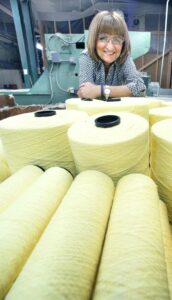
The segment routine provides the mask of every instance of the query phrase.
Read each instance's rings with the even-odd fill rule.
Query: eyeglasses
[[[116,36],[110,37],[106,35],[99,35],[98,37],[98,41],[102,43],[106,44],[110,43],[108,42],[111,41],[113,45],[122,45],[124,41],[124,38],[122,37],[118,37]]]

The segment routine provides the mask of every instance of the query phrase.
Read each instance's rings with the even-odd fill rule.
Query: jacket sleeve
[[[94,78],[93,74],[94,70],[93,60],[91,58],[88,54],[86,50],[85,50],[80,54],[79,61],[79,85],[85,82],[89,82],[94,83]]]
[[[125,62],[122,68],[123,70],[123,76],[124,82],[131,91],[134,97],[135,96],[142,96],[145,94],[146,88],[146,87],[142,78],[141,79],[141,74],[137,71],[136,67],[131,57],[129,56]]]

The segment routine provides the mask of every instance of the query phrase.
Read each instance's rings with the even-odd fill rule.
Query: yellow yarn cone
[[[4,297],[7,292],[18,275],[41,235],[70,185],[72,181],[72,176],[66,170],[55,167],[47,170],[21,197],[17,199],[15,203],[2,213],[0,217],[0,292],[0,300]],[[46,252],[44,248],[44,253],[46,256]]]
[[[20,300],[55,300],[59,299],[82,300],[90,299],[94,283],[102,247],[111,206],[114,193],[114,187],[112,181],[105,174],[94,171],[87,171],[78,175],[63,200],[58,211],[54,216],[36,247],[6,298],[9,300],[15,299]]]
[[[90,169],[101,171],[111,177],[115,184],[123,176],[130,173],[138,173],[148,174],[149,162],[149,126],[147,121],[138,115],[124,112],[116,113],[109,113],[112,117],[115,115],[120,118],[120,123],[116,126],[105,128],[97,127],[95,122],[98,117],[106,115],[106,114],[92,116],[71,126],[68,131],[68,135],[77,171],[79,172]]]
[[[7,178],[11,175],[11,173],[6,159],[4,151],[1,140],[0,141],[0,182],[4,181]]]
[[[167,210],[166,206],[164,202],[160,201],[160,210],[161,224],[163,236],[164,247],[166,264],[167,270],[168,282],[170,294],[170,299],[172,299],[172,237],[169,222],[168,217]]]
[[[164,107],[168,106],[172,106],[172,101],[171,100],[167,101],[168,100],[164,101],[166,100],[161,100],[161,106]]]
[[[160,107],[161,105],[162,100],[150,97],[145,97],[147,98],[144,98],[146,103],[148,104],[149,109],[156,108],[156,107]]]
[[[172,118],[172,107],[157,107],[159,108],[154,108],[149,110],[149,122],[150,126],[151,126],[157,122],[159,122],[159,121],[167,119]]]
[[[150,160],[151,176],[155,181],[158,187],[159,194],[161,199],[166,203],[168,211],[169,217],[170,222],[172,222],[172,138],[171,134],[172,130],[172,119],[168,119],[156,123],[152,126],[151,131],[151,155]]]
[[[43,172],[39,167],[29,165],[24,167],[9,177],[4,181],[0,184],[0,213],[4,211],[11,204],[24,192],[30,187]]]
[[[81,102],[82,101],[81,98],[69,98],[71,99],[66,99],[65,102],[66,109],[70,109],[74,110],[78,108],[78,106]]]
[[[55,115],[44,117],[36,117],[34,113],[28,113],[19,115],[4,119],[0,123],[0,134],[4,147],[9,165],[12,173],[26,165],[31,164],[38,165],[45,169],[55,166],[58,166],[69,169],[75,175],[75,167],[67,137],[67,130],[72,124],[78,120],[83,120],[87,115],[83,112],[71,110],[58,110]]]
[[[147,176],[140,174],[130,174],[122,178],[119,182],[117,186],[109,224],[105,242],[93,299],[96,300],[117,300],[121,299],[130,300],[128,299],[137,300],[170,299],[167,276],[161,225],[159,209],[159,199],[155,183]]]
[[[115,112],[124,111],[137,114],[143,117],[148,120],[148,104],[145,99],[145,98],[128,97],[124,97],[119,101],[113,101],[111,102],[110,100],[106,102],[106,101],[97,100],[89,101],[81,101],[79,105],[77,105],[77,109],[85,112],[90,115],[109,112]]]

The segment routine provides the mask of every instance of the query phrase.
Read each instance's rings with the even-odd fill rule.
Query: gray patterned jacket
[[[101,60],[100,61],[96,61],[91,58],[86,49],[80,55],[79,61],[80,67],[79,79],[79,83],[89,82],[93,83],[97,85],[104,84],[112,86],[126,85],[131,91],[134,96],[143,96],[146,89],[144,82],[140,74],[137,70],[135,65],[131,57],[132,56],[128,56],[125,62],[121,65],[115,62],[111,66],[105,80],[105,73],[104,66]]]

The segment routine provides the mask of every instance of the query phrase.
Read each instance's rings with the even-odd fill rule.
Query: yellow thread
[[[172,300],[172,238],[169,221],[168,220],[167,210],[166,206],[164,202],[160,201],[159,203],[160,207],[160,209],[161,225],[162,229],[164,246],[165,256],[167,271],[168,281],[170,293],[171,298]]]
[[[49,169],[38,178],[32,186],[5,211],[0,215],[0,271],[0,299],[2,299],[11,286],[18,275],[31,252],[58,206],[70,185],[72,181],[72,177],[66,170],[54,167]],[[44,254],[46,257],[46,251],[44,248]]]
[[[156,108],[156,107],[160,107],[161,106],[161,102],[163,102],[159,99],[149,97],[145,97],[147,98],[144,98],[146,103],[148,104],[149,109]],[[139,99],[138,100],[139,102]]]
[[[149,122],[150,126],[151,126],[157,122],[159,122],[159,121],[167,119],[172,118],[172,107],[161,107],[157,108],[154,108],[149,110]]]
[[[11,175],[11,173],[6,159],[4,151],[1,140],[0,141],[0,182],[1,182]]]
[[[98,300],[112,299],[116,300],[123,299],[141,300],[156,299],[170,299],[167,277],[167,273],[165,261],[163,241],[159,210],[159,199],[155,183],[147,176],[140,174],[131,174],[122,178],[119,182],[117,186],[109,224],[102,256],[95,292],[93,299]]]
[[[172,223],[172,160],[172,134],[171,136],[172,128],[172,119],[168,119],[156,123],[152,126],[151,131],[151,158],[150,162],[151,166],[151,177],[154,179],[158,186],[159,194],[160,192],[160,197],[167,205],[168,212],[169,216],[169,219]]]
[[[121,118],[121,123],[116,126],[108,128],[95,127],[95,120],[99,115],[95,115],[73,125],[71,127],[68,131],[68,135],[77,170],[79,172],[89,169],[96,170],[103,172],[111,177],[115,184],[124,175],[134,172],[139,172],[144,174],[148,174],[149,156],[149,143],[148,138],[149,134],[148,127],[149,129],[148,123],[145,119],[135,114],[120,112],[116,114]]]
[[[24,167],[9,177],[4,181],[0,184],[0,213],[6,209],[12,203],[24,192],[28,189],[37,178],[41,175],[43,171],[39,168],[35,166],[34,166],[29,165]]]
[[[65,101],[66,109],[75,109],[73,110],[77,109],[77,107],[81,102],[81,98],[72,98],[68,99]]]
[[[48,299],[55,300],[59,299],[81,300],[90,299],[91,294],[93,287],[97,270],[110,210],[114,193],[114,187],[112,181],[104,174],[94,171],[87,171],[78,175],[71,186],[54,216],[31,255],[19,276],[12,287],[6,300],[24,300],[43,300]]]
[[[172,106],[172,102],[170,99],[169,101],[165,100],[161,100],[161,106],[164,107],[168,106]]]
[[[68,168],[73,173],[75,173],[75,168],[72,156],[67,137],[67,131],[71,124],[86,117],[86,114],[81,112],[70,110],[71,111],[59,110],[56,115],[48,117],[35,117],[34,113],[30,113],[19,115],[2,120],[0,126],[0,133],[6,153],[10,169],[14,172],[24,166],[30,164],[38,165],[46,169],[50,167],[57,166]]]
[[[148,120],[148,102],[144,99],[146,98],[139,98],[133,97],[135,98],[129,97],[124,97],[126,98],[121,98],[121,101],[113,102],[109,102],[98,100],[93,99],[93,101],[82,101],[74,98],[72,99],[68,99],[67,104],[68,109],[70,105],[72,107],[73,107],[78,110],[83,111],[90,115],[101,113],[110,112],[126,111],[128,112],[135,113],[142,116],[143,117]]]

